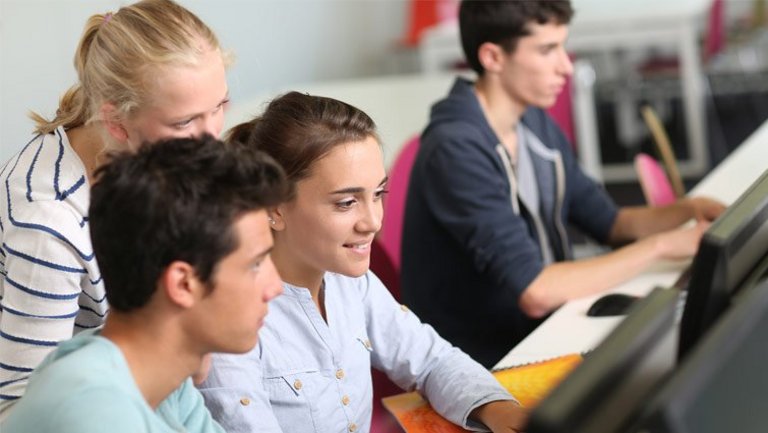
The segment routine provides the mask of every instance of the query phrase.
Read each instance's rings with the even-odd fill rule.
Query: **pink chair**
[[[384,212],[382,226],[379,236],[382,246],[392,261],[396,271],[399,273],[401,261],[401,243],[405,205],[407,192],[411,169],[416,157],[419,146],[419,136],[417,135],[407,141],[396,158],[389,172],[388,193],[384,200]]]
[[[381,402],[381,398],[405,392],[395,384],[382,372],[372,369],[373,395],[373,409],[370,433],[402,433],[402,430],[393,416],[386,411]],[[393,264],[390,256],[384,249],[378,238],[372,242],[370,268],[390,291],[395,299],[400,303],[400,287],[399,274]]]
[[[556,100],[553,106],[547,110],[548,113],[559,126],[573,147],[573,151],[577,151],[576,146],[573,116],[572,85],[572,77],[568,77],[563,89]]]
[[[644,153],[640,153],[635,156],[634,163],[635,169],[638,176],[642,191],[648,205],[653,206],[663,206],[671,204],[676,201],[676,197],[669,179],[660,164],[652,157]]]

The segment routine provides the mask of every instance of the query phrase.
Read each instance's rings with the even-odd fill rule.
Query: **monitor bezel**
[[[580,427],[589,422],[600,408],[610,397],[617,384],[626,379],[631,371],[641,363],[644,355],[650,352],[654,345],[659,344],[663,337],[676,332],[675,323],[675,313],[679,295],[678,291],[656,288],[647,296],[640,299],[632,305],[625,319],[591,352],[586,355],[584,361],[532,410],[526,430],[530,433],[555,433],[579,431]],[[618,414],[609,414],[615,418]]]
[[[686,302],[680,326],[680,340],[678,348],[678,360],[682,361],[709,327],[728,306],[732,295],[753,270],[764,258],[768,243],[768,169],[707,229],[703,236],[692,264],[690,280],[687,289]]]

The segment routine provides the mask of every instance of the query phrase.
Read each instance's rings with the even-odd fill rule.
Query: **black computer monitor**
[[[691,267],[691,276],[688,286],[686,303],[681,324],[678,358],[682,360],[703,334],[729,304],[731,297],[740,285],[764,259],[768,250],[768,170],[748,188],[705,232]]]
[[[533,409],[525,431],[529,433],[612,433],[620,431],[634,416],[658,383],[674,367],[677,330],[674,325],[675,313],[679,295],[677,291],[657,288],[646,297],[633,304],[626,317],[606,338],[596,349],[586,355],[582,363]]]
[[[768,334],[768,280],[752,287],[744,287],[734,298],[733,303],[692,350],[651,401],[644,417],[632,431],[657,433],[764,432],[768,430],[768,411],[766,407],[768,348],[766,341]]]

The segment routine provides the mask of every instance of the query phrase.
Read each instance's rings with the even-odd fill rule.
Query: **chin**
[[[258,336],[254,336],[256,337],[251,338],[247,341],[241,341],[242,344],[234,345],[230,347],[223,351],[221,351],[225,353],[242,354],[249,352],[255,347],[258,342]]]
[[[337,273],[345,276],[353,278],[357,278],[363,276],[368,271],[369,267],[369,262],[367,262],[365,266],[361,266],[347,267],[343,269],[331,270],[331,272]]]
[[[557,100],[557,99],[556,95],[555,97],[541,100],[536,103],[532,104],[531,105],[544,110],[548,110],[554,106]]]

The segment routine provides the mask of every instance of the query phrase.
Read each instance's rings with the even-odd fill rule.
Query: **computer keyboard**
[[[682,292],[686,292],[688,289],[688,284],[691,278],[692,268],[691,264],[684,269],[678,277],[678,279],[673,283],[672,288],[676,289]]]

